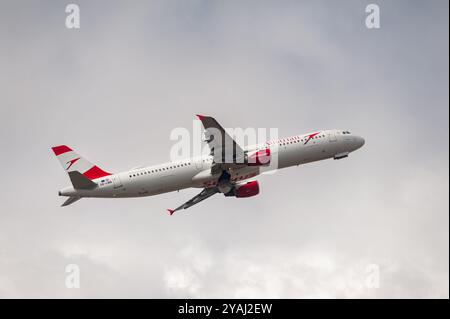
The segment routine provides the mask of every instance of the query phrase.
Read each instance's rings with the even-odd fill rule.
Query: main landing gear
[[[224,170],[218,180],[218,182],[217,186],[218,190],[226,196],[234,196],[234,186],[231,182],[231,176],[228,172]]]

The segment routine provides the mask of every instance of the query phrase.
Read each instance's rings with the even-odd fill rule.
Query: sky
[[[66,1],[0,1],[0,139],[3,188],[0,194],[0,298],[449,298],[449,5],[447,1],[373,1],[380,6],[380,29],[368,29],[365,24],[367,1],[209,1],[205,0],[153,1],[72,1],[80,7],[80,29],[66,29]],[[169,140],[171,131],[179,126],[191,130],[197,113],[213,116],[225,127],[278,128],[279,136],[289,136],[323,129],[344,128],[364,137],[367,145],[342,161],[328,160],[278,171],[258,178],[262,193],[249,199],[224,198],[220,194],[169,218],[165,208],[176,207],[200,192],[194,189],[137,199],[84,199],[63,209],[57,191],[70,183],[50,148],[65,143],[102,168],[114,172],[168,161],[174,141]],[[80,288],[68,288],[66,266],[73,264],[79,268]]]

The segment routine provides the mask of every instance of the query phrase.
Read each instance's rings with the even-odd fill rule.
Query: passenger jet
[[[91,163],[79,155],[66,145],[54,146],[52,150],[69,176],[72,185],[59,191],[59,195],[69,197],[61,206],[67,206],[84,197],[93,198],[122,198],[150,196],[175,191],[192,187],[203,189],[200,193],[182,205],[174,209],[167,209],[170,215],[177,211],[188,208],[208,198],[217,193],[221,193],[228,197],[245,198],[257,195],[260,190],[258,182],[252,179],[264,171],[284,168],[332,158],[336,160],[346,158],[352,152],[362,147],[365,142],[363,138],[353,134],[346,130],[324,130],[270,141],[260,144],[243,148],[230,136],[213,117],[198,115],[198,119],[202,122],[205,132],[205,140],[208,144],[210,151],[208,155],[152,166],[142,167],[119,173],[110,173]]]

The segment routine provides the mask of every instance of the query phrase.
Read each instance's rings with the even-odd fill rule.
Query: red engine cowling
[[[257,181],[251,181],[244,184],[236,185],[235,192],[235,196],[238,198],[242,198],[251,197],[256,195],[259,194],[259,185]]]
[[[270,148],[265,149],[257,151],[251,154],[247,157],[247,165],[250,166],[258,166],[269,165],[271,157]]]

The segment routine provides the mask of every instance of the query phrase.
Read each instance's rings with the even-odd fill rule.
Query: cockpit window
[[[348,131],[343,131],[343,134],[352,134]]]

